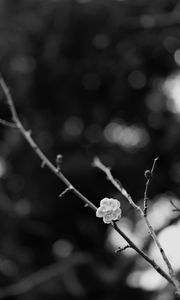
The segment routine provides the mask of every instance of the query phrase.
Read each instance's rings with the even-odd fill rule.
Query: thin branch
[[[150,233],[155,243],[159,249],[162,256],[168,268],[169,272],[169,273],[171,277],[178,287],[179,290],[180,288],[180,287],[175,275],[175,273],[170,262],[165,253],[155,233],[148,219],[144,216],[146,223],[147,224],[150,231]]]
[[[13,123],[0,118],[0,124],[4,125],[5,126],[13,128],[17,128],[16,124]]]
[[[117,247],[119,248],[115,250],[115,253],[119,253],[124,251],[129,248],[131,248],[131,246],[129,244],[123,247]]]
[[[145,171],[145,176],[147,180],[146,181],[145,189],[144,194],[144,206],[143,211],[145,218],[147,214],[148,202],[148,190],[150,183],[151,179],[152,179],[155,168],[156,163],[158,159],[158,157],[156,157],[153,162],[153,164],[150,172],[149,170]]]
[[[159,250],[164,261],[168,269],[170,277],[171,277],[178,292],[179,294],[180,292],[180,286],[178,281],[177,281],[175,273],[172,266],[161,245],[156,235],[154,230],[151,225],[147,217],[144,212],[144,211],[140,206],[136,205],[131,197],[126,191],[121,184],[121,183],[116,180],[113,176],[110,170],[110,168],[106,167],[100,160],[100,159],[96,157],[93,161],[93,166],[97,167],[98,168],[106,174],[107,178],[123,196],[125,196],[128,201],[129,201],[130,205],[140,212],[141,216],[144,220],[149,230],[149,232],[156,245]],[[152,173],[153,174],[157,157],[154,161],[151,171]]]
[[[98,157],[94,157],[92,165],[95,167],[96,167],[105,173],[107,178],[115,187],[129,202],[131,206],[132,206],[137,210],[141,212],[141,208],[137,205],[135,203],[132,198],[127,192],[120,182],[120,181],[114,178],[109,167],[107,167],[102,163]]]
[[[149,170],[145,171],[146,182],[144,196],[144,201],[143,216],[148,227],[151,235],[156,244],[159,249],[162,256],[167,266],[171,277],[178,285],[179,287],[179,284],[176,278],[175,273],[170,262],[165,253],[160,243],[159,242],[154,230],[149,221],[147,217],[148,199],[148,190],[151,180],[152,180],[156,164],[158,157],[156,157],[153,162],[153,163],[152,167],[150,171]]]
[[[61,198],[68,192],[72,190],[72,188],[70,187],[68,187],[57,197]]]

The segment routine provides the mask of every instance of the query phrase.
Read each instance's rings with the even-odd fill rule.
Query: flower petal
[[[115,199],[110,199],[110,207],[113,209],[115,209],[119,207],[119,201]]]
[[[100,206],[96,211],[96,216],[100,218],[103,217],[104,213],[102,209],[101,208]]]
[[[105,206],[109,205],[109,198],[103,198],[100,202],[100,206],[105,205]]]
[[[112,215],[111,214],[107,214],[103,216],[103,219],[104,223],[108,224],[111,223],[112,219]]]
[[[121,215],[115,212],[113,212],[112,215],[112,220],[119,220],[120,216]]]
[[[101,210],[104,212],[110,211],[109,210],[109,206],[103,204],[103,205],[100,206]]]
[[[121,216],[122,210],[119,208],[117,208],[117,209],[113,211],[115,213],[119,215],[120,216]]]

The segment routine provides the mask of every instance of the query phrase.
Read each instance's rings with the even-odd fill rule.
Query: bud
[[[56,158],[56,162],[57,168],[59,171],[61,169],[62,159],[63,161],[63,156],[60,154],[58,154]]]
[[[150,170],[146,170],[144,174],[145,178],[149,180],[150,179],[152,178],[152,174]]]

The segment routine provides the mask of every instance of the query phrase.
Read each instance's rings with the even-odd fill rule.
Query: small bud
[[[60,170],[62,162],[63,156],[60,154],[58,154],[56,158],[56,161],[57,169]]]
[[[146,170],[144,174],[145,178],[149,180],[150,179],[152,178],[152,174],[150,170]]]

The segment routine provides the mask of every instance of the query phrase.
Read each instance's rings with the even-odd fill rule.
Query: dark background
[[[33,137],[51,161],[55,163],[56,155],[61,153],[63,157],[62,170],[75,186],[97,206],[103,197],[113,197],[116,192],[101,172],[91,166],[93,156],[99,156],[105,164],[111,166],[114,174],[122,182],[135,201],[142,199],[145,185],[144,171],[151,166],[154,158],[159,155],[158,167],[150,190],[151,199],[158,194],[171,192],[179,198],[180,129],[178,112],[173,113],[161,88],[162,83],[170,75],[179,71],[177,55],[180,44],[180,8],[179,1],[167,0],[126,0],[122,1],[108,0],[81,1],[69,0],[43,0],[0,0],[0,69],[11,91],[20,117],[25,127],[32,130]],[[128,286],[126,280],[135,263],[133,259],[125,259],[124,254],[116,255],[106,247],[107,226],[94,216],[94,212],[87,208],[70,192],[59,200],[58,196],[66,187],[46,168],[42,169],[38,158],[16,130],[0,126],[0,239],[0,283],[2,287],[20,281],[30,274],[55,263],[59,264],[59,274],[23,294],[21,287],[15,287],[13,299],[97,299],[101,300],[138,299],[157,299],[157,292],[150,292]],[[10,115],[1,91],[0,117],[10,120]],[[125,202],[121,202],[128,216],[135,221],[134,213]]]

